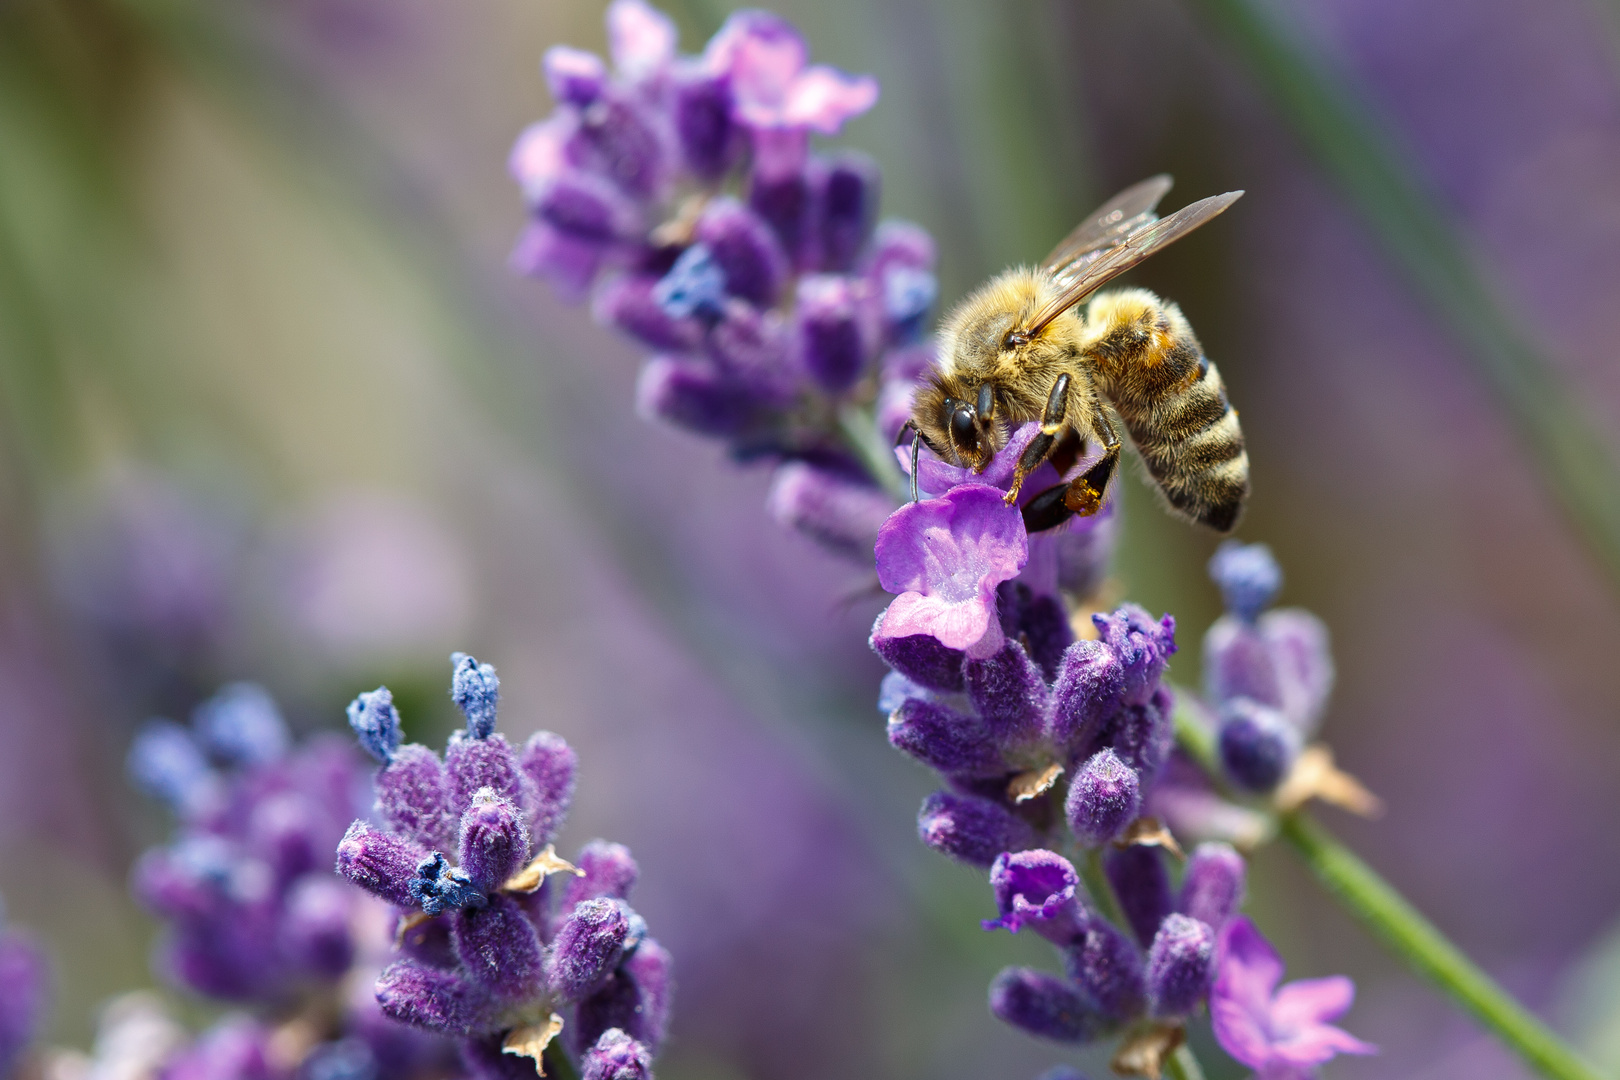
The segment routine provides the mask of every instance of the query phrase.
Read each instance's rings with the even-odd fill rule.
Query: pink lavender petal
[[[781,107],[780,122],[792,126],[808,127],[822,134],[830,135],[837,134],[844,122],[871,109],[878,99],[880,86],[872,76],[851,76],[830,67],[817,65],[798,75],[787,90]]]
[[[668,17],[642,0],[614,0],[608,9],[606,18],[610,50],[615,67],[620,74],[632,81],[637,81],[664,70],[675,58],[678,35],[675,25]]]

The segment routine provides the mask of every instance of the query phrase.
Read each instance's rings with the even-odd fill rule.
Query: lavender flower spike
[[[982,484],[964,484],[941,497],[912,503],[895,512],[880,530],[875,552],[881,586],[897,596],[874,629],[874,640],[928,635],[950,649],[965,650],[970,658],[986,658],[998,651],[1005,639],[996,615],[996,586],[1016,576],[1028,560],[1028,540],[1019,510],[1005,504],[1001,490]]]
[[[360,693],[346,708],[349,723],[364,748],[381,763],[387,764],[400,745],[402,734],[399,716],[394,707],[392,694],[385,685],[374,691]]]
[[[1376,1048],[1327,1023],[1350,1009],[1355,986],[1344,976],[1299,981],[1277,988],[1284,969],[1280,956],[1245,917],[1234,918],[1221,933],[1217,950],[1219,975],[1209,1000],[1215,1038],[1226,1052],[1264,1077],[1282,1080],[1304,1080],[1317,1067],[1340,1053],[1373,1054]]]
[[[486,739],[494,732],[499,698],[499,680],[492,665],[480,663],[468,654],[457,652],[450,657],[453,667],[451,698],[466,717],[468,733],[475,739]]]

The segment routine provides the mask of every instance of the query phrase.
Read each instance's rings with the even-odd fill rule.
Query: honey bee
[[[1224,533],[1234,528],[1248,493],[1248,461],[1237,413],[1228,403],[1222,380],[1179,309],[1143,289],[1123,289],[1094,296],[1083,313],[1076,306],[1113,278],[1220,214],[1243,194],[1240,190],[1200,200],[1160,220],[1154,210],[1173,182],[1162,174],[1121,192],[1073,230],[1037,268],[1010,268],[955,307],[942,323],[939,358],[918,389],[912,412],[913,499],[919,440],[947,460],[981,472],[1019,424],[1039,420],[1041,430],[1020,457],[1006,502],[1013,504],[1027,475],[1049,458],[1074,463],[1088,439],[1102,446],[1103,456],[1073,481],[1040,492],[1022,511],[1031,533],[1098,512],[1119,463],[1121,444],[1109,412],[1117,415],[1170,508],[1178,514]]]

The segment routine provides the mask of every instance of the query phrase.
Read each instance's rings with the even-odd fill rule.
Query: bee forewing
[[[1085,256],[1115,245],[1135,230],[1155,220],[1154,211],[1158,203],[1171,188],[1174,180],[1167,174],[1159,174],[1122,191],[1089,216],[1058,244],[1042,263],[1042,268],[1056,274]]]
[[[1242,195],[1240,190],[1197,201],[1160,220],[1154,221],[1138,229],[1085,265],[1077,276],[1060,282],[1063,291],[1039,311],[1024,329],[1030,334],[1036,334],[1054,319],[1109,281],[1133,268],[1159,250],[1218,216]]]

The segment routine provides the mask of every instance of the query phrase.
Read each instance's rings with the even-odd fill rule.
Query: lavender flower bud
[[[1206,924],[1218,932],[1239,909],[1244,899],[1246,867],[1243,859],[1230,844],[1209,842],[1198,845],[1189,858],[1183,880],[1178,908],[1183,913]]]
[[[1054,852],[1036,849],[997,856],[991,870],[990,881],[997,902],[999,918],[982,922],[983,929],[1004,928],[1016,934],[1025,924],[1060,947],[1073,944],[1084,932],[1089,915],[1076,897],[1079,878],[1070,862]]]
[[[881,297],[884,326],[884,339],[889,345],[900,345],[914,341],[923,329],[926,316],[937,299],[939,286],[936,276],[929,271],[899,266],[888,270],[881,279]]]
[[[450,787],[442,763],[432,749],[413,743],[398,747],[389,762],[377,772],[373,781],[378,812],[392,830],[427,848],[449,846],[454,820],[449,813]]]
[[[746,388],[716,371],[713,366],[666,356],[656,356],[644,363],[636,388],[637,413],[644,419],[660,421],[704,435],[727,438],[742,433],[754,415],[754,400]]]
[[[0,992],[0,1076],[10,1076],[35,1035],[42,1020],[48,994],[48,969],[44,957],[33,945],[17,934],[8,933],[0,937]]]
[[[1005,635],[1024,644],[1031,658],[1040,667],[1043,677],[1049,682],[1056,679],[1065,651],[1075,639],[1060,599],[1046,593],[1036,592],[1019,580],[1002,582],[998,587],[998,615]]]
[[[735,162],[746,145],[731,117],[732,101],[729,87],[724,80],[705,74],[688,72],[678,74],[674,82],[672,108],[675,131],[686,166],[700,177],[715,178],[723,175]]]
[[[1148,957],[1146,981],[1150,1014],[1157,1019],[1177,1019],[1190,1014],[1207,995],[1215,979],[1215,933],[1207,924],[1182,914],[1171,914],[1164,920],[1152,942]]]
[[[854,557],[864,558],[870,554],[879,528],[896,507],[893,499],[879,488],[803,462],[788,462],[776,470],[767,500],[767,513],[779,524],[802,532],[829,549]]]
[[[411,886],[423,857],[423,850],[403,839],[381,832],[363,821],[355,821],[346,832],[337,849],[337,873],[379,898],[401,907],[413,907],[416,902]]]
[[[448,1034],[465,1036],[485,1019],[487,1000],[479,990],[455,971],[422,966],[410,960],[401,960],[390,965],[379,976],[376,983],[376,999],[384,1014],[397,1021]]]
[[[406,883],[411,898],[419,904],[426,915],[435,916],[450,908],[483,907],[489,899],[474,886],[467,872],[458,867],[452,868],[442,853],[436,851],[417,865],[415,875]]]
[[[473,739],[486,739],[495,731],[499,694],[499,681],[493,666],[487,663],[481,664],[468,654],[455,652],[450,656],[453,667],[451,695],[453,701],[466,718],[468,731]]]
[[[1267,792],[1275,788],[1285,775],[1300,751],[1300,734],[1279,711],[1247,698],[1237,698],[1222,704],[1218,720],[1218,750],[1223,768],[1234,783],[1250,791]]]
[[[875,161],[865,155],[846,151],[828,161],[819,179],[820,266],[824,271],[842,273],[852,269],[872,233],[881,196],[881,173]]]
[[[164,1065],[162,1073],[164,1080],[266,1080],[275,1075],[270,1060],[270,1031],[256,1020],[243,1016],[228,1016],[202,1035],[195,1044],[181,1052]]]
[[[583,875],[570,878],[562,904],[562,910],[570,911],[583,901],[601,898],[626,900],[639,877],[639,869],[628,848],[623,845],[598,839],[588,842],[581,850],[575,863]]]
[[[870,253],[866,261],[868,274],[880,281],[891,269],[902,268],[932,272],[936,264],[937,254],[933,238],[927,230],[912,222],[894,219],[890,219],[879,224],[873,237]]]
[[[581,170],[603,176],[619,189],[635,198],[644,198],[653,194],[662,182],[668,167],[665,144],[652,122],[644,116],[642,104],[614,94],[610,91],[583,113],[579,127],[565,143],[564,152],[567,161]]]
[[[282,952],[302,969],[324,979],[339,979],[346,973],[354,959],[354,944],[350,929],[352,891],[326,874],[308,874],[299,880],[287,897],[280,938]]]
[[[1141,806],[1140,780],[1135,771],[1124,764],[1112,750],[1105,748],[1088,759],[1071,782],[1066,802],[1067,819],[1076,838],[1085,846],[1096,847],[1113,840],[1139,815]]]
[[[781,249],[799,263],[807,245],[812,203],[810,186],[802,169],[792,168],[779,175],[767,176],[756,169],[750,183],[748,205],[761,219],[768,223],[780,243]]]
[[[565,235],[586,242],[604,244],[634,235],[641,227],[640,212],[620,191],[600,176],[576,170],[564,170],[541,189],[532,209],[535,217]]]
[[[759,308],[768,308],[774,305],[788,273],[788,263],[781,246],[765,221],[731,197],[721,197],[710,201],[696,225],[695,238],[707,247],[724,272],[727,294],[745,299]]]
[[[484,738],[469,737],[458,731],[447,748],[445,764],[451,790],[450,811],[458,818],[470,806],[474,795],[485,787],[493,789],[494,793],[520,806],[525,805],[534,798],[528,779],[521,770],[516,753],[502,734],[496,733]]]
[[[695,320],[672,315],[658,299],[658,287],[663,279],[647,274],[626,274],[606,282],[593,299],[593,317],[599,322],[619,329],[654,349],[682,352],[696,348],[701,338],[702,326]],[[677,308],[684,310],[687,306],[681,303]]]
[[[651,297],[666,317],[672,320],[687,320],[695,317],[709,323],[716,321],[722,314],[726,297],[727,274],[708,246],[698,243],[690,246],[682,252],[668,272],[652,288]]]
[[[861,298],[852,279],[837,275],[807,275],[799,280],[796,309],[800,354],[806,370],[814,381],[831,394],[839,394],[849,389],[860,377],[866,366],[869,350],[860,323]]]
[[[1209,574],[1221,590],[1227,610],[1242,620],[1252,623],[1265,608],[1270,605],[1282,584],[1282,573],[1268,546],[1261,544],[1246,545],[1236,540],[1227,540],[1222,543],[1208,563]]]
[[[1124,687],[1124,671],[1117,657],[1102,641],[1080,640],[1067,647],[1051,694],[1052,702],[1048,735],[1058,745],[1078,750],[1093,743],[1109,713],[1116,708]]]
[[[582,239],[562,231],[543,221],[530,221],[520,234],[508,258],[508,264],[514,272],[528,276],[545,278],[568,300],[577,300],[587,292],[604,260],[605,246],[599,242]]]
[[[1174,745],[1173,709],[1174,703],[1172,692],[1166,687],[1157,687],[1148,702],[1126,704],[1120,707],[1106,723],[1101,734],[1103,744],[1113,749],[1123,762],[1137,771],[1144,787],[1150,787]]]
[[[581,902],[566,917],[556,935],[547,967],[548,984],[566,1000],[577,1001],[591,992],[621,960],[631,927],[628,908],[620,901],[603,898]]]
[[[527,863],[529,849],[528,830],[518,810],[511,802],[496,795],[492,789],[485,788],[476,793],[469,808],[461,817],[458,858],[473,887],[486,894],[494,892]]]
[[[400,744],[402,735],[400,719],[394,707],[392,694],[385,685],[374,691],[361,693],[348,705],[346,711],[349,723],[362,746],[379,762],[387,765]]]
[[[145,724],[132,744],[127,759],[126,768],[135,784],[143,791],[162,800],[179,813],[189,815],[211,801],[218,790],[219,780],[190,734],[180,725],[168,720],[154,719]]]
[[[1278,709],[1303,736],[1313,731],[1320,719],[1332,687],[1334,672],[1327,629],[1320,619],[1300,609],[1269,610],[1253,623],[1245,622],[1230,614],[1212,624],[1204,639],[1204,674],[1206,694],[1217,705],[1236,697],[1247,697]]]
[[[644,938],[633,954],[624,961],[620,970],[633,979],[641,995],[640,1006],[631,1022],[619,1025],[655,1054],[666,1036],[673,992],[673,960],[671,954],[652,938]]]
[[[894,670],[917,684],[932,690],[951,693],[964,690],[963,664],[966,657],[963,651],[947,647],[927,633],[900,637],[880,637],[875,630],[883,621],[880,615],[869,642],[874,651]]]
[[[621,1029],[613,1028],[604,1032],[593,1047],[584,1056],[581,1067],[581,1080],[652,1080],[650,1053]]]
[[[289,740],[286,725],[273,699],[265,689],[257,684],[243,682],[227,685],[193,712],[193,727],[201,744],[218,759],[237,765],[255,765],[277,760],[285,754]]]
[[[377,1080],[381,1070],[379,1061],[365,1040],[355,1035],[320,1044],[311,1050],[301,1066],[301,1080]]]
[[[1169,878],[1158,846],[1133,845],[1122,849],[1109,851],[1104,857],[1104,868],[1126,920],[1137,939],[1145,947],[1152,941],[1162,920],[1173,910]]]
[[[460,911],[452,921],[455,950],[467,973],[482,987],[496,997],[509,1002],[534,998],[544,988],[542,950],[538,933],[517,902],[510,896],[494,895],[485,906]]]
[[[1101,1034],[1106,1025],[1079,989],[1065,980],[1033,969],[1009,967],[1001,971],[991,983],[989,997],[990,1011],[1002,1021],[1036,1036],[1071,1043],[1087,1042]]]
[[[967,692],[992,735],[1003,748],[1017,747],[1038,737],[1044,726],[1049,706],[1050,697],[1042,672],[1017,641],[1008,641],[999,652],[983,660],[969,659],[964,667]]]
[[[553,842],[566,819],[574,795],[578,762],[577,754],[562,737],[548,731],[539,731],[529,737],[520,755],[520,767],[532,784],[534,795],[530,817],[531,843],[533,847],[542,847]]]
[[[1036,845],[1036,834],[1029,824],[1001,805],[988,799],[945,792],[936,792],[925,799],[919,814],[918,827],[920,839],[931,848],[964,862],[988,868],[1002,852],[1026,850]]]
[[[1065,951],[1067,974],[1107,1018],[1120,1023],[1129,1022],[1141,1014],[1145,1003],[1145,985],[1141,956],[1136,947],[1114,925],[1094,917],[1089,922],[1082,939]]]
[[[1004,774],[1009,771],[989,730],[979,719],[922,699],[913,698],[907,700],[891,714],[888,725],[888,737],[892,745],[922,762],[948,775],[986,777]]]
[[[547,50],[543,58],[543,70],[553,99],[560,104],[567,104],[582,108],[587,107],[600,96],[607,79],[606,67],[601,58],[592,53],[559,44]]]

